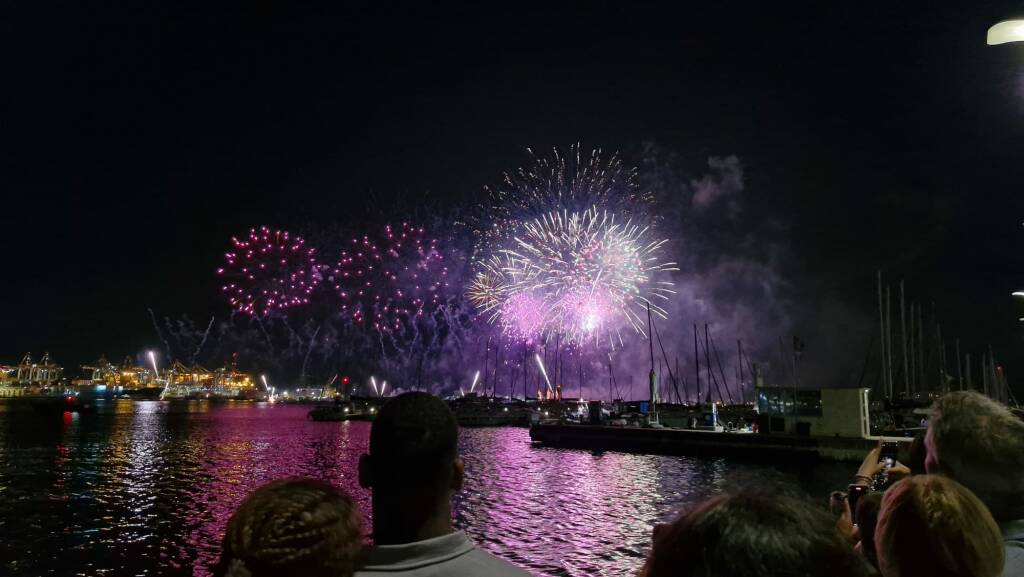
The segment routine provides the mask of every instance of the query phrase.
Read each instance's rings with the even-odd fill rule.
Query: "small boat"
[[[324,405],[318,406],[309,411],[307,415],[308,419],[321,422],[358,420],[365,421],[372,421],[376,414],[376,407],[371,406],[362,408],[349,404],[340,404],[338,405]]]
[[[527,407],[498,398],[481,396],[474,393],[470,393],[450,401],[449,405],[453,412],[460,427],[485,427],[526,426],[530,424],[533,412]]]

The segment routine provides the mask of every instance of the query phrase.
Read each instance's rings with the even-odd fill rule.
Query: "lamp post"
[[[1024,19],[1002,21],[989,28],[987,35],[987,45],[996,45],[1013,42],[1024,42]]]

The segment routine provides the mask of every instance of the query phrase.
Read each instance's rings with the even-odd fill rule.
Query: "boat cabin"
[[[804,436],[817,436],[855,438],[863,438],[871,435],[869,411],[870,403],[870,388],[800,389],[793,387],[759,386],[755,388],[758,433],[783,433]]]

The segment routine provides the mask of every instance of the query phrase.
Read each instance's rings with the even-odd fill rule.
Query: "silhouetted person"
[[[1005,550],[1005,576],[1024,576],[1024,423],[1006,407],[974,391],[959,391],[944,395],[935,402],[925,438],[927,455],[925,465],[928,473],[948,476],[967,487],[985,504],[998,524],[1002,534]]]
[[[360,485],[372,490],[374,547],[367,551],[357,575],[365,577],[389,574],[418,576],[473,577],[501,576],[522,577],[528,573],[477,548],[464,533],[452,528],[450,501],[452,493],[463,488],[464,466],[457,453],[458,426],[453,414],[441,399],[424,392],[409,392],[389,400],[380,411],[371,428],[369,452],[361,457],[359,469]]]
[[[355,560],[362,545],[361,520],[357,509],[349,496],[331,485],[316,480],[288,479],[270,483],[256,490],[245,499],[230,519],[224,536],[220,561],[214,572],[215,577],[348,577],[352,575]]]
[[[770,485],[765,487],[749,487],[710,498],[697,505],[670,524],[656,530],[652,551],[641,574],[645,577],[862,577],[869,574],[869,567],[837,531],[835,518],[823,508],[789,492],[786,487]]]
[[[999,528],[984,504],[964,486],[947,477],[939,475],[915,475],[898,482],[884,493],[875,533],[875,547],[880,571],[884,577],[999,577],[1003,570],[1004,552]]]

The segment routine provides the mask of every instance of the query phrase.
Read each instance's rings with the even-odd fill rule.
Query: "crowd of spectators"
[[[784,486],[767,482],[728,490],[690,508],[669,524],[655,526],[650,553],[639,574],[644,577],[868,577],[1024,577],[1024,420],[1000,404],[974,392],[953,392],[940,397],[933,406],[926,433],[912,443],[903,464],[873,449],[865,458],[847,492],[835,492],[828,508]],[[406,393],[387,402],[372,425],[368,452],[360,460],[358,481],[372,492],[373,544],[367,546],[357,509],[349,497],[329,484],[303,479],[277,481],[256,490],[228,521],[217,577],[324,576],[525,576],[529,573],[482,550],[452,524],[451,495],[462,488],[465,470],[457,452],[458,426],[446,403],[427,393]]]

